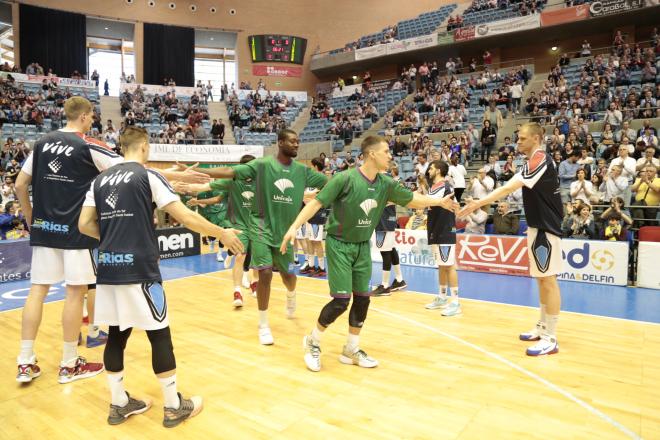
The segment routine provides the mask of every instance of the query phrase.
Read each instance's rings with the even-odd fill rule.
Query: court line
[[[540,383],[555,392],[563,396],[614,427],[630,438],[637,440],[641,440],[641,437],[621,423],[579,398],[555,384],[509,360],[500,355],[461,338],[418,321],[396,313],[391,312],[375,307],[370,307],[370,309],[392,318],[400,320],[440,335],[473,349],[519,372]],[[329,296],[298,290],[296,290],[296,293],[321,298],[329,298]],[[206,274],[200,274],[204,277],[219,279],[225,281],[229,281],[228,277],[222,277]],[[286,291],[286,289],[275,287],[274,290]],[[321,279],[315,279],[318,281],[326,281]]]

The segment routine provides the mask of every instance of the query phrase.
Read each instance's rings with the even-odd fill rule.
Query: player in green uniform
[[[296,276],[293,272],[293,247],[289,246],[282,254],[279,248],[288,226],[294,221],[300,211],[306,187],[322,188],[327,181],[327,177],[294,160],[298,153],[299,139],[296,131],[285,129],[278,132],[278,152],[276,156],[264,157],[232,168],[224,167],[198,171],[204,172],[215,178],[232,178],[236,180],[253,179],[255,192],[249,224],[251,255],[251,267],[259,270],[259,281],[257,287],[257,293],[259,313],[259,340],[262,345],[273,345],[273,338],[268,322],[267,312],[269,303],[273,268],[279,271],[287,290],[286,308],[288,317],[292,317],[296,307]]]
[[[361,150],[365,160],[363,166],[337,174],[301,212],[287,231],[281,244],[281,251],[285,252],[288,244],[295,239],[296,229],[310,218],[322,207],[333,206],[327,225],[326,252],[328,263],[328,279],[332,300],[322,309],[316,326],[310,334],[304,337],[305,363],[311,371],[320,371],[320,346],[321,333],[347,309],[352,294],[353,302],[349,315],[349,331],[348,340],[339,359],[342,363],[371,368],[379,364],[359,348],[359,334],[367,315],[370,292],[369,285],[372,267],[369,241],[387,203],[391,202],[414,209],[440,205],[446,209],[457,210],[458,204],[452,200],[453,193],[441,199],[436,199],[413,192],[382,172],[388,170],[392,158],[387,141],[382,136],[369,136],[362,141]]]
[[[226,209],[223,213],[223,225],[243,232],[238,236],[247,252],[236,256],[232,272],[234,284],[234,295],[233,306],[242,308],[243,298],[241,294],[241,286],[243,275],[243,266],[250,253],[249,248],[249,228],[252,203],[254,196],[254,182],[250,180],[217,179],[208,184],[186,185],[186,192],[191,193],[214,192],[226,195]],[[245,155],[240,160],[241,165],[250,162],[256,158],[251,155]],[[250,286],[254,292],[257,285],[255,281]]]
[[[196,197],[191,199],[186,202],[187,206],[192,207],[199,206],[198,213],[207,220],[217,226],[224,226],[227,210],[225,200],[226,196],[226,192],[210,188],[207,183],[205,185],[209,190],[201,191]],[[218,241],[219,247],[217,254],[217,262],[225,261],[222,254],[222,243]],[[213,252],[213,243],[216,237],[209,237],[211,248]]]

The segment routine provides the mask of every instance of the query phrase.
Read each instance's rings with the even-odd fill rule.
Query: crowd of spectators
[[[396,40],[398,34],[396,25],[383,29],[382,34],[382,38],[378,39],[373,38],[365,40],[357,40],[346,44],[344,48],[331,51],[331,53],[336,53],[349,52],[366,47],[374,46],[380,44],[385,44],[390,43]]]
[[[540,13],[547,0],[473,0],[471,5],[463,11],[463,15],[450,16],[447,25],[447,30],[449,31],[460,28],[464,25],[464,15],[468,15],[477,12],[491,10],[510,10],[521,16],[530,15]]]
[[[297,104],[294,97],[288,97],[278,92],[271,93],[260,80],[257,90],[251,92],[245,95],[245,99],[241,100],[235,90],[232,90],[227,97],[227,104],[229,116],[232,127],[238,127],[247,128],[250,132],[269,133],[275,133],[282,129],[287,127],[287,123],[282,114]]]

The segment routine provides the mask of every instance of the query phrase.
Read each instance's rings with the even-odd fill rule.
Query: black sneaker
[[[193,396],[189,399],[184,399],[180,393],[177,393],[180,400],[180,405],[178,409],[164,407],[164,416],[163,425],[168,428],[174,427],[189,418],[193,417],[201,412],[202,408],[202,398],[198,396]]]
[[[146,412],[151,406],[151,400],[146,400],[144,401],[132,398],[127,391],[128,403],[122,407],[110,404],[110,412],[107,420],[110,425],[117,425],[125,422],[128,418],[130,416]]]
[[[392,291],[398,291],[403,290],[407,288],[407,284],[404,279],[400,281],[395,280],[392,284],[389,289]]]
[[[380,285],[370,293],[373,296],[390,296],[391,294],[391,290],[390,288],[386,288],[382,285]]]

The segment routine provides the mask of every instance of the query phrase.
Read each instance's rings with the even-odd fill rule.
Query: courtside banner
[[[551,26],[575,21],[584,20],[589,18],[589,4],[585,5],[581,5],[559,9],[541,13],[541,26]]]
[[[362,48],[355,51],[355,60],[360,60],[378,57],[386,55],[387,51],[385,44],[379,44],[369,47]]]
[[[160,258],[165,259],[183,257],[197,255],[201,254],[201,245],[200,234],[183,227],[177,227],[175,228],[169,228],[157,229],[156,231],[159,248]]]
[[[541,23],[540,18],[540,14],[536,14],[510,19],[502,20],[487,24],[477,25],[476,30],[475,37],[478,38],[486,37],[514,32],[531,29],[539,28]]]
[[[615,14],[632,10],[644,7],[644,0],[602,0],[591,3],[590,8],[591,17],[597,17]]]
[[[30,278],[32,252],[29,243],[29,239],[22,239],[18,240],[10,240],[0,241],[0,282],[7,282],[25,280]]]
[[[238,163],[243,155],[249,154],[257,158],[263,157],[264,153],[264,147],[259,145],[206,145],[184,144],[150,144],[150,150],[149,161],[156,162],[174,162],[178,161],[183,162],[218,163]]]
[[[627,285],[628,242],[620,242],[593,240],[562,239],[563,272],[558,276],[560,280],[611,285]],[[527,238],[522,236],[462,234],[457,234],[456,257],[459,270],[491,273],[520,276],[529,276],[529,259],[527,247]],[[428,267],[437,267],[427,240],[427,231],[396,229],[395,234],[395,246],[399,252],[401,264]],[[371,250],[372,260],[379,262],[383,260],[375,244],[375,233],[371,241]],[[658,261],[660,255],[656,255],[657,259],[649,261]]]
[[[638,259],[636,286],[654,289],[660,289],[660,270],[658,270],[658,263],[660,260],[660,243],[656,242],[639,241],[637,261]]]

